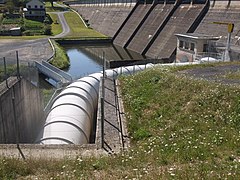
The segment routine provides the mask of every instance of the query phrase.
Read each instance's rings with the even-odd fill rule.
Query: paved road
[[[240,65],[236,64],[227,64],[223,65],[220,65],[211,67],[197,68],[190,69],[181,71],[178,73],[183,74],[184,74],[195,78],[209,80],[207,81],[212,81],[217,82],[222,84],[235,85],[240,85],[240,79],[231,79],[224,77],[229,73],[235,73],[239,71],[240,67]]]
[[[53,53],[54,53],[52,48],[48,40],[48,38],[43,38],[35,40],[30,40],[10,39],[1,39],[0,42],[0,65],[4,56],[8,62],[15,62],[16,60],[16,51],[18,51],[19,59],[21,61],[38,61],[40,62],[44,60],[45,61],[52,57]],[[57,14],[58,14],[60,22],[62,25],[62,29],[63,29],[62,33],[59,34],[51,38],[61,38],[67,35],[70,31],[70,29],[64,17],[64,14],[66,11],[64,12],[53,12]]]
[[[1,39],[0,44],[0,62],[3,57],[5,57],[8,62],[12,62],[16,60],[16,51],[18,51],[19,59],[21,61],[38,61],[47,60],[53,55],[53,51],[51,46],[49,43],[47,38],[41,38],[43,39],[31,40],[9,39]]]
[[[54,38],[61,38],[69,34],[70,33],[70,29],[65,19],[64,14],[66,12],[53,12],[58,15],[60,23],[61,23],[63,31],[61,31],[63,32],[53,37]]]

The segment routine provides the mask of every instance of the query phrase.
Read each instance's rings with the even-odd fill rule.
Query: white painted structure
[[[94,113],[97,109],[100,80],[103,75],[101,71],[80,79],[66,87],[53,101],[53,104],[48,115],[43,129],[41,133],[42,135],[37,140],[38,143],[43,144],[85,144],[89,143],[89,139],[94,121]],[[144,65],[138,65],[118,68],[106,70],[106,76],[116,78],[122,74],[131,74],[155,66],[152,64],[148,64]],[[163,66],[188,65],[193,63],[171,63],[169,64],[160,64]]]
[[[177,40],[177,45],[176,62],[192,62],[196,60],[198,55],[207,54],[205,55],[209,54],[213,55],[214,54],[210,51],[209,47],[211,43],[220,39],[220,37],[216,36],[202,34],[194,33],[187,33],[185,34],[176,34]]]
[[[44,1],[38,0],[32,0],[26,4],[26,8],[24,8],[24,16],[25,18],[36,19],[45,19],[46,14],[45,5],[43,2]]]

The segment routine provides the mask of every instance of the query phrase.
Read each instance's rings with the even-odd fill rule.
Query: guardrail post
[[[102,84],[102,90],[101,105],[101,135],[102,139],[101,140],[101,145],[103,149],[104,147],[104,119],[105,121],[104,109],[105,93],[105,70],[106,66],[105,55],[103,51],[103,69]]]
[[[19,66],[19,62],[18,51],[16,51],[17,65],[17,77],[20,78],[20,73]]]
[[[7,73],[6,61],[5,57],[3,57],[4,67],[4,78],[6,83],[6,87],[9,88],[8,83],[8,82],[7,78],[8,80]]]

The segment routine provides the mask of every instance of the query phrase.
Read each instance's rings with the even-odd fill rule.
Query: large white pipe
[[[95,73],[88,76],[80,79],[66,87],[53,101],[53,104],[47,117],[43,130],[42,137],[37,141],[43,144],[87,144],[89,141],[91,131],[93,126],[94,114],[96,112],[98,101],[98,94],[100,82],[101,77],[104,76],[102,72],[98,73]],[[153,67],[153,64],[148,64],[144,65],[139,65],[110,69],[105,71],[107,77],[111,77],[116,78],[122,74],[132,74],[138,71],[141,71],[147,68]],[[192,63],[179,63],[175,64],[161,64],[167,66],[179,65],[194,64]]]

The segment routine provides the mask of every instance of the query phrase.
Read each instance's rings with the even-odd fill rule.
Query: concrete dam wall
[[[42,99],[40,96],[39,89],[32,84],[28,81],[23,79],[19,79],[15,77],[10,77],[8,80],[8,88],[5,81],[0,84],[0,144],[23,143],[33,143],[37,137],[41,128],[44,123],[43,112],[43,104]]]
[[[137,52],[143,52],[144,49],[147,45],[154,34],[167,16],[173,8],[174,6],[174,4],[157,4],[152,11],[152,12],[147,18],[134,37],[130,43],[127,48]]]
[[[165,58],[170,58],[174,52],[176,48],[177,39],[175,36],[176,33],[185,33],[190,32],[188,33],[194,32],[194,29],[191,29],[191,26],[195,23],[199,24],[198,23],[200,22],[195,22],[200,14],[203,10],[205,6],[205,4],[180,4],[166,24],[157,36],[155,40],[146,52],[146,55],[150,57]]]
[[[213,24],[213,22],[230,22],[236,24],[233,32],[234,38],[234,44],[238,43],[240,35],[239,30],[240,26],[239,13],[240,5],[238,1],[224,0],[197,0],[163,1],[159,0],[154,2],[142,2],[138,1],[134,7],[122,6],[117,7],[113,6],[100,7],[96,5],[87,6],[82,4],[78,12],[83,15],[84,18],[89,20],[90,26],[99,31],[113,38],[113,43],[122,47],[129,49],[151,58],[165,59],[171,61],[175,60],[176,43],[177,39],[174,34],[185,33],[202,33],[210,35],[227,36],[227,26]],[[80,7],[80,5],[76,6],[72,5],[72,7]]]
[[[128,41],[138,26],[147,14],[150,13],[152,5],[150,4],[139,4],[135,5],[137,6],[136,8],[125,24],[122,28],[121,30],[115,38],[113,43],[123,47],[127,47],[126,46],[128,42]]]
[[[240,27],[240,5],[239,1],[229,1],[225,0],[227,1],[211,1],[211,3],[208,11],[206,15],[202,21],[199,25],[195,32],[199,33],[203,33],[218,36],[225,36],[226,38],[228,30],[227,31],[227,26],[226,26],[219,24],[215,24],[212,22],[221,22],[234,23],[234,29],[232,35],[234,39],[234,44],[236,44],[236,42],[240,36],[240,31],[239,33]]]
[[[74,9],[82,16],[84,20],[86,20],[90,27],[110,37],[113,37],[134,6],[135,5],[129,6],[125,6],[124,4],[120,5],[110,5],[106,6],[94,5],[94,4],[90,6],[85,4],[73,4],[69,5]]]

